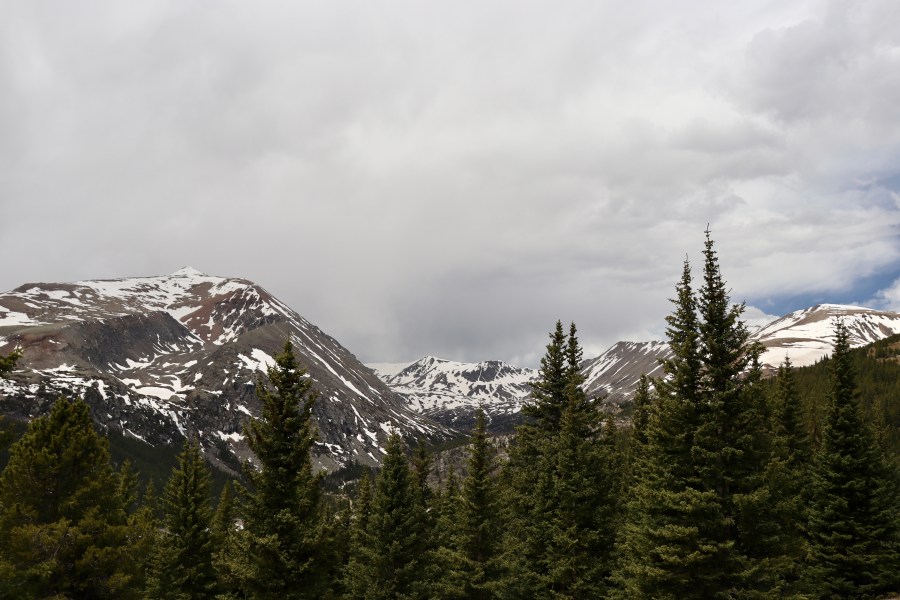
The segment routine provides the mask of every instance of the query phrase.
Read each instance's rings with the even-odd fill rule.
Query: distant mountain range
[[[463,431],[470,431],[474,423],[474,411],[479,406],[483,406],[490,417],[489,430],[494,431],[510,431],[519,420],[519,414],[523,402],[531,392],[530,382],[538,375],[536,370],[513,366],[500,361],[488,361],[477,363],[466,363],[446,360],[428,356],[407,365],[369,364],[373,369],[393,390],[406,398],[408,408],[425,415],[444,425]]]
[[[85,395],[97,422],[154,445],[169,443],[185,435],[199,435],[207,448],[223,447],[241,457],[247,456],[241,428],[248,415],[258,415],[259,407],[254,385],[289,338],[320,395],[314,411],[321,442],[313,449],[317,463],[331,471],[353,462],[379,465],[388,433],[395,428],[411,439],[445,440],[455,434],[407,407],[406,400],[388,387],[339,343],[257,285],[244,279],[213,277],[187,267],[167,276],[55,284],[29,283],[0,296],[0,355],[21,347],[23,354],[13,380],[0,382],[0,412],[27,419],[45,411],[60,391]]]
[[[476,407],[483,405],[492,418],[491,429],[497,432],[509,432],[521,420],[520,411],[529,394],[528,382],[537,376],[537,371],[492,361],[475,365],[427,357],[407,365],[370,365],[389,386],[407,398],[407,406],[445,425],[463,428],[470,424]],[[781,317],[754,332],[753,338],[765,347],[761,360],[764,370],[773,373],[788,355],[794,367],[810,365],[831,353],[831,338],[836,321],[841,320],[849,330],[852,347],[858,347],[900,332],[900,314],[844,305],[822,304]],[[630,342],[624,341],[615,344],[596,358],[583,361],[581,366],[585,390],[590,397],[600,397],[614,412],[630,402],[640,375],[662,376],[661,361],[670,356],[668,343],[660,341]]]
[[[483,406],[489,415],[491,431],[506,434],[518,423],[537,371],[496,361],[465,363],[427,357],[409,364],[361,364],[350,351],[256,284],[243,279],[209,276],[188,267],[166,276],[76,282],[27,284],[0,296],[0,355],[19,347],[24,353],[11,380],[0,381],[0,413],[27,420],[46,411],[59,393],[84,395],[98,424],[153,445],[170,444],[192,434],[200,437],[211,461],[234,465],[234,459],[249,457],[241,432],[245,420],[260,411],[254,387],[286,340],[291,340],[300,363],[308,370],[319,396],[314,413],[321,442],[314,447],[315,463],[331,471],[355,463],[379,465],[387,435],[396,429],[411,441],[417,439],[440,443],[463,435],[471,428],[476,407]],[[765,346],[764,367],[774,370],[787,354],[796,366],[809,365],[829,353],[834,321],[842,319],[856,347],[900,332],[900,314],[850,306],[820,305],[779,318],[753,334]],[[582,362],[586,392],[600,398],[614,411],[628,404],[640,374],[661,375],[660,360],[669,355],[666,342],[618,342],[598,357]]]

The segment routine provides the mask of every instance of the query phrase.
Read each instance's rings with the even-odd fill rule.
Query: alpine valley
[[[98,425],[154,446],[175,444],[186,436],[199,436],[209,459],[223,467],[250,456],[243,441],[243,423],[260,410],[255,389],[287,339],[298,358],[313,380],[318,396],[314,411],[320,442],[313,449],[315,464],[332,472],[355,463],[379,465],[389,433],[397,429],[408,439],[438,444],[462,437],[471,427],[476,407],[485,407],[493,433],[509,433],[518,422],[537,371],[494,361],[464,363],[429,357],[407,364],[361,364],[350,351],[258,285],[243,279],[209,276],[188,267],[166,276],[66,283],[29,283],[0,296],[0,356],[19,348],[23,355],[10,379],[0,381],[0,412],[22,421],[46,412],[59,393],[84,396]],[[834,321],[842,319],[856,347],[900,332],[900,314],[849,306],[819,305],[778,319],[755,332],[754,337],[764,345],[763,366],[771,371],[788,355],[796,366],[809,365],[828,354]],[[665,342],[618,342],[598,357],[582,362],[586,391],[616,413],[626,406],[641,374],[661,375],[660,361],[669,355]]]

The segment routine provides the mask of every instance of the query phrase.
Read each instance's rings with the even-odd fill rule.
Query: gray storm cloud
[[[535,365],[555,319],[576,320],[589,354],[622,339],[658,335],[685,253],[697,259],[707,223],[711,225],[735,299],[757,301],[806,293],[851,292],[860,278],[898,270],[900,211],[900,131],[895,108],[900,102],[900,16],[897,2],[730,3],[711,10],[706,2],[494,2],[471,6],[448,2],[228,3],[11,2],[0,21],[0,232],[11,257],[0,275],[3,290],[33,280],[66,280],[168,273],[188,263],[210,273],[248,277],[263,285],[368,361],[410,360],[428,354],[467,360],[499,358]],[[897,296],[889,287],[873,303]]]

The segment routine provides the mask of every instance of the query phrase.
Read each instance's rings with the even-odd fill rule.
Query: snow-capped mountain
[[[794,366],[808,366],[831,353],[834,327],[838,321],[842,321],[848,330],[851,347],[858,347],[900,333],[900,313],[881,311],[855,306],[828,304],[821,304],[783,316],[757,331],[753,337],[764,345],[765,351],[761,359],[763,366],[769,369],[777,369],[787,355]]]
[[[480,406],[484,407],[490,419],[489,429],[494,432],[509,431],[517,420],[523,401],[531,393],[530,382],[538,375],[535,370],[513,366],[499,361],[486,361],[478,363],[463,363],[428,356],[405,366],[394,364],[373,364],[369,365],[392,389],[405,397],[409,408],[447,426],[467,432],[474,423],[474,412]]]
[[[410,438],[444,439],[453,433],[407,408],[403,400],[340,344],[256,284],[243,279],[209,276],[188,267],[167,276],[52,284],[44,283],[27,284],[0,296],[0,355],[21,347],[23,354],[13,381],[0,383],[0,411],[27,418],[39,414],[62,389],[86,395],[97,421],[152,444],[169,443],[180,436],[199,434],[207,445],[224,442],[243,455],[242,426],[248,415],[259,414],[254,385],[289,338],[300,363],[307,369],[320,395],[314,410],[321,442],[314,450],[318,464],[332,470],[353,460],[378,465],[389,430],[396,427]]]
[[[667,342],[658,341],[642,342],[620,341],[596,358],[583,361],[581,367],[582,374],[585,379],[584,388],[589,398],[603,397],[606,403],[620,405],[624,402],[629,401],[642,374],[654,377],[662,375],[661,360],[670,354]]]

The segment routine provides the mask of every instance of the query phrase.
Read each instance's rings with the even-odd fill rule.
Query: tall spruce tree
[[[552,483],[553,473],[550,444],[559,432],[562,415],[567,403],[567,393],[571,388],[567,382],[569,372],[566,364],[567,339],[561,321],[557,321],[541,361],[538,377],[532,384],[531,398],[521,409],[526,421],[516,428],[516,434],[503,475],[504,489],[505,528],[503,594],[509,597],[537,597],[546,592],[545,570],[542,561],[549,542],[550,531],[549,524],[552,505]]]
[[[695,438],[704,408],[700,394],[701,360],[699,345],[699,326],[690,265],[686,259],[672,302],[675,308],[667,318],[667,335],[673,357],[663,362],[665,377],[654,381],[655,392],[651,397],[644,431],[645,443],[634,445],[631,489],[622,532],[620,536],[621,563],[615,575],[618,586],[615,596],[630,599],[703,599],[720,597],[723,591],[717,570],[718,545],[704,540],[704,523],[721,519],[715,494],[698,475],[694,465]]]
[[[477,411],[467,465],[467,475],[463,481],[460,493],[456,544],[461,555],[460,567],[463,583],[462,597],[474,600],[487,600],[496,597],[499,574],[499,531],[496,482],[493,473],[495,467],[493,447],[486,434],[486,414],[480,406]]]
[[[784,582],[783,591],[785,595],[802,593],[802,564],[806,554],[806,543],[807,507],[812,498],[811,483],[811,448],[803,408],[797,387],[795,373],[787,356],[776,375],[771,405],[772,432],[773,440],[772,458],[767,475],[772,493],[771,497],[774,513],[778,516],[779,550],[776,554],[782,557],[779,566]]]
[[[425,525],[424,511],[406,455],[402,438],[394,432],[388,440],[382,470],[377,476],[366,529],[359,532],[361,543],[353,544],[345,578],[348,597],[363,600],[414,599],[430,597],[427,587],[425,563],[429,537]]]
[[[766,477],[770,451],[765,398],[760,385],[759,346],[750,343],[748,331],[740,319],[744,305],[731,305],[713,243],[707,230],[704,252],[703,284],[696,294],[693,290],[690,263],[685,261],[681,280],[676,288],[675,309],[668,319],[667,333],[673,357],[664,362],[665,378],[654,382],[656,391],[647,424],[646,441],[635,458],[633,490],[621,543],[623,560],[617,576],[622,596],[636,598],[709,598],[778,595],[781,577],[772,567],[772,551],[777,548],[776,520],[769,507],[770,495]]]
[[[504,595],[524,597],[588,597],[602,595],[610,573],[618,484],[612,445],[605,442],[597,408],[584,394],[580,365],[582,353],[573,323],[567,336],[558,321],[541,362],[540,374],[534,385],[533,401],[522,412],[530,419],[518,429],[504,477],[507,487],[509,512],[505,561]]]
[[[369,469],[365,469],[358,483],[358,487],[355,501],[352,507],[352,515],[350,529],[350,535],[351,553],[356,552],[355,548],[361,546],[365,543],[364,536],[368,527],[368,523],[372,508],[372,483]]]
[[[459,482],[451,464],[449,470],[440,489],[433,499],[430,509],[435,515],[431,538],[433,550],[428,567],[429,596],[435,600],[464,600],[469,582],[469,571],[461,548],[462,510],[462,500]]]
[[[844,324],[838,323],[835,328],[834,347],[830,362],[831,386],[821,446],[816,457],[814,472],[814,497],[810,508],[809,529],[810,543],[808,577],[810,589],[820,598],[875,598],[881,593],[897,590],[900,585],[900,547],[898,543],[898,517],[900,509],[894,484],[896,480],[870,429],[863,421],[849,350],[848,334]]]
[[[235,502],[232,489],[232,480],[227,480],[221,490],[211,524],[211,530],[215,547],[221,547],[234,528],[235,522]]]
[[[131,598],[139,595],[134,582],[139,579],[138,566],[128,535],[128,516],[122,493],[120,475],[114,471],[110,463],[107,441],[94,430],[87,404],[79,400],[72,401],[63,397],[56,401],[48,415],[34,419],[23,437],[11,447],[9,461],[0,478],[0,598],[74,597],[85,598]]]
[[[316,395],[312,389],[312,382],[296,361],[291,343],[287,340],[282,352],[275,355],[275,365],[268,370],[269,387],[260,381],[256,388],[262,406],[260,418],[251,418],[245,429],[247,443],[259,462],[259,469],[249,467],[244,471],[251,488],[244,490],[239,514],[244,528],[231,536],[219,562],[227,580],[248,596],[261,599],[269,598],[288,599],[319,598],[326,593],[337,565],[333,561],[324,559],[327,534],[321,499],[321,482],[323,475],[313,473],[310,452],[315,437],[311,421]]]
[[[163,498],[163,528],[149,595],[160,600],[214,599],[218,590],[217,575],[213,566],[214,536],[214,514],[211,502],[211,476],[196,439],[186,441],[164,491]]]
[[[567,354],[573,351],[567,344],[567,338],[561,321],[557,321],[554,331],[550,335],[550,341],[546,347],[546,352],[541,361],[538,377],[532,384],[531,400],[523,408],[523,414],[531,420],[516,434],[531,433],[535,430],[550,432],[558,431],[562,414],[567,404],[570,387],[569,381],[571,370],[567,362]]]

